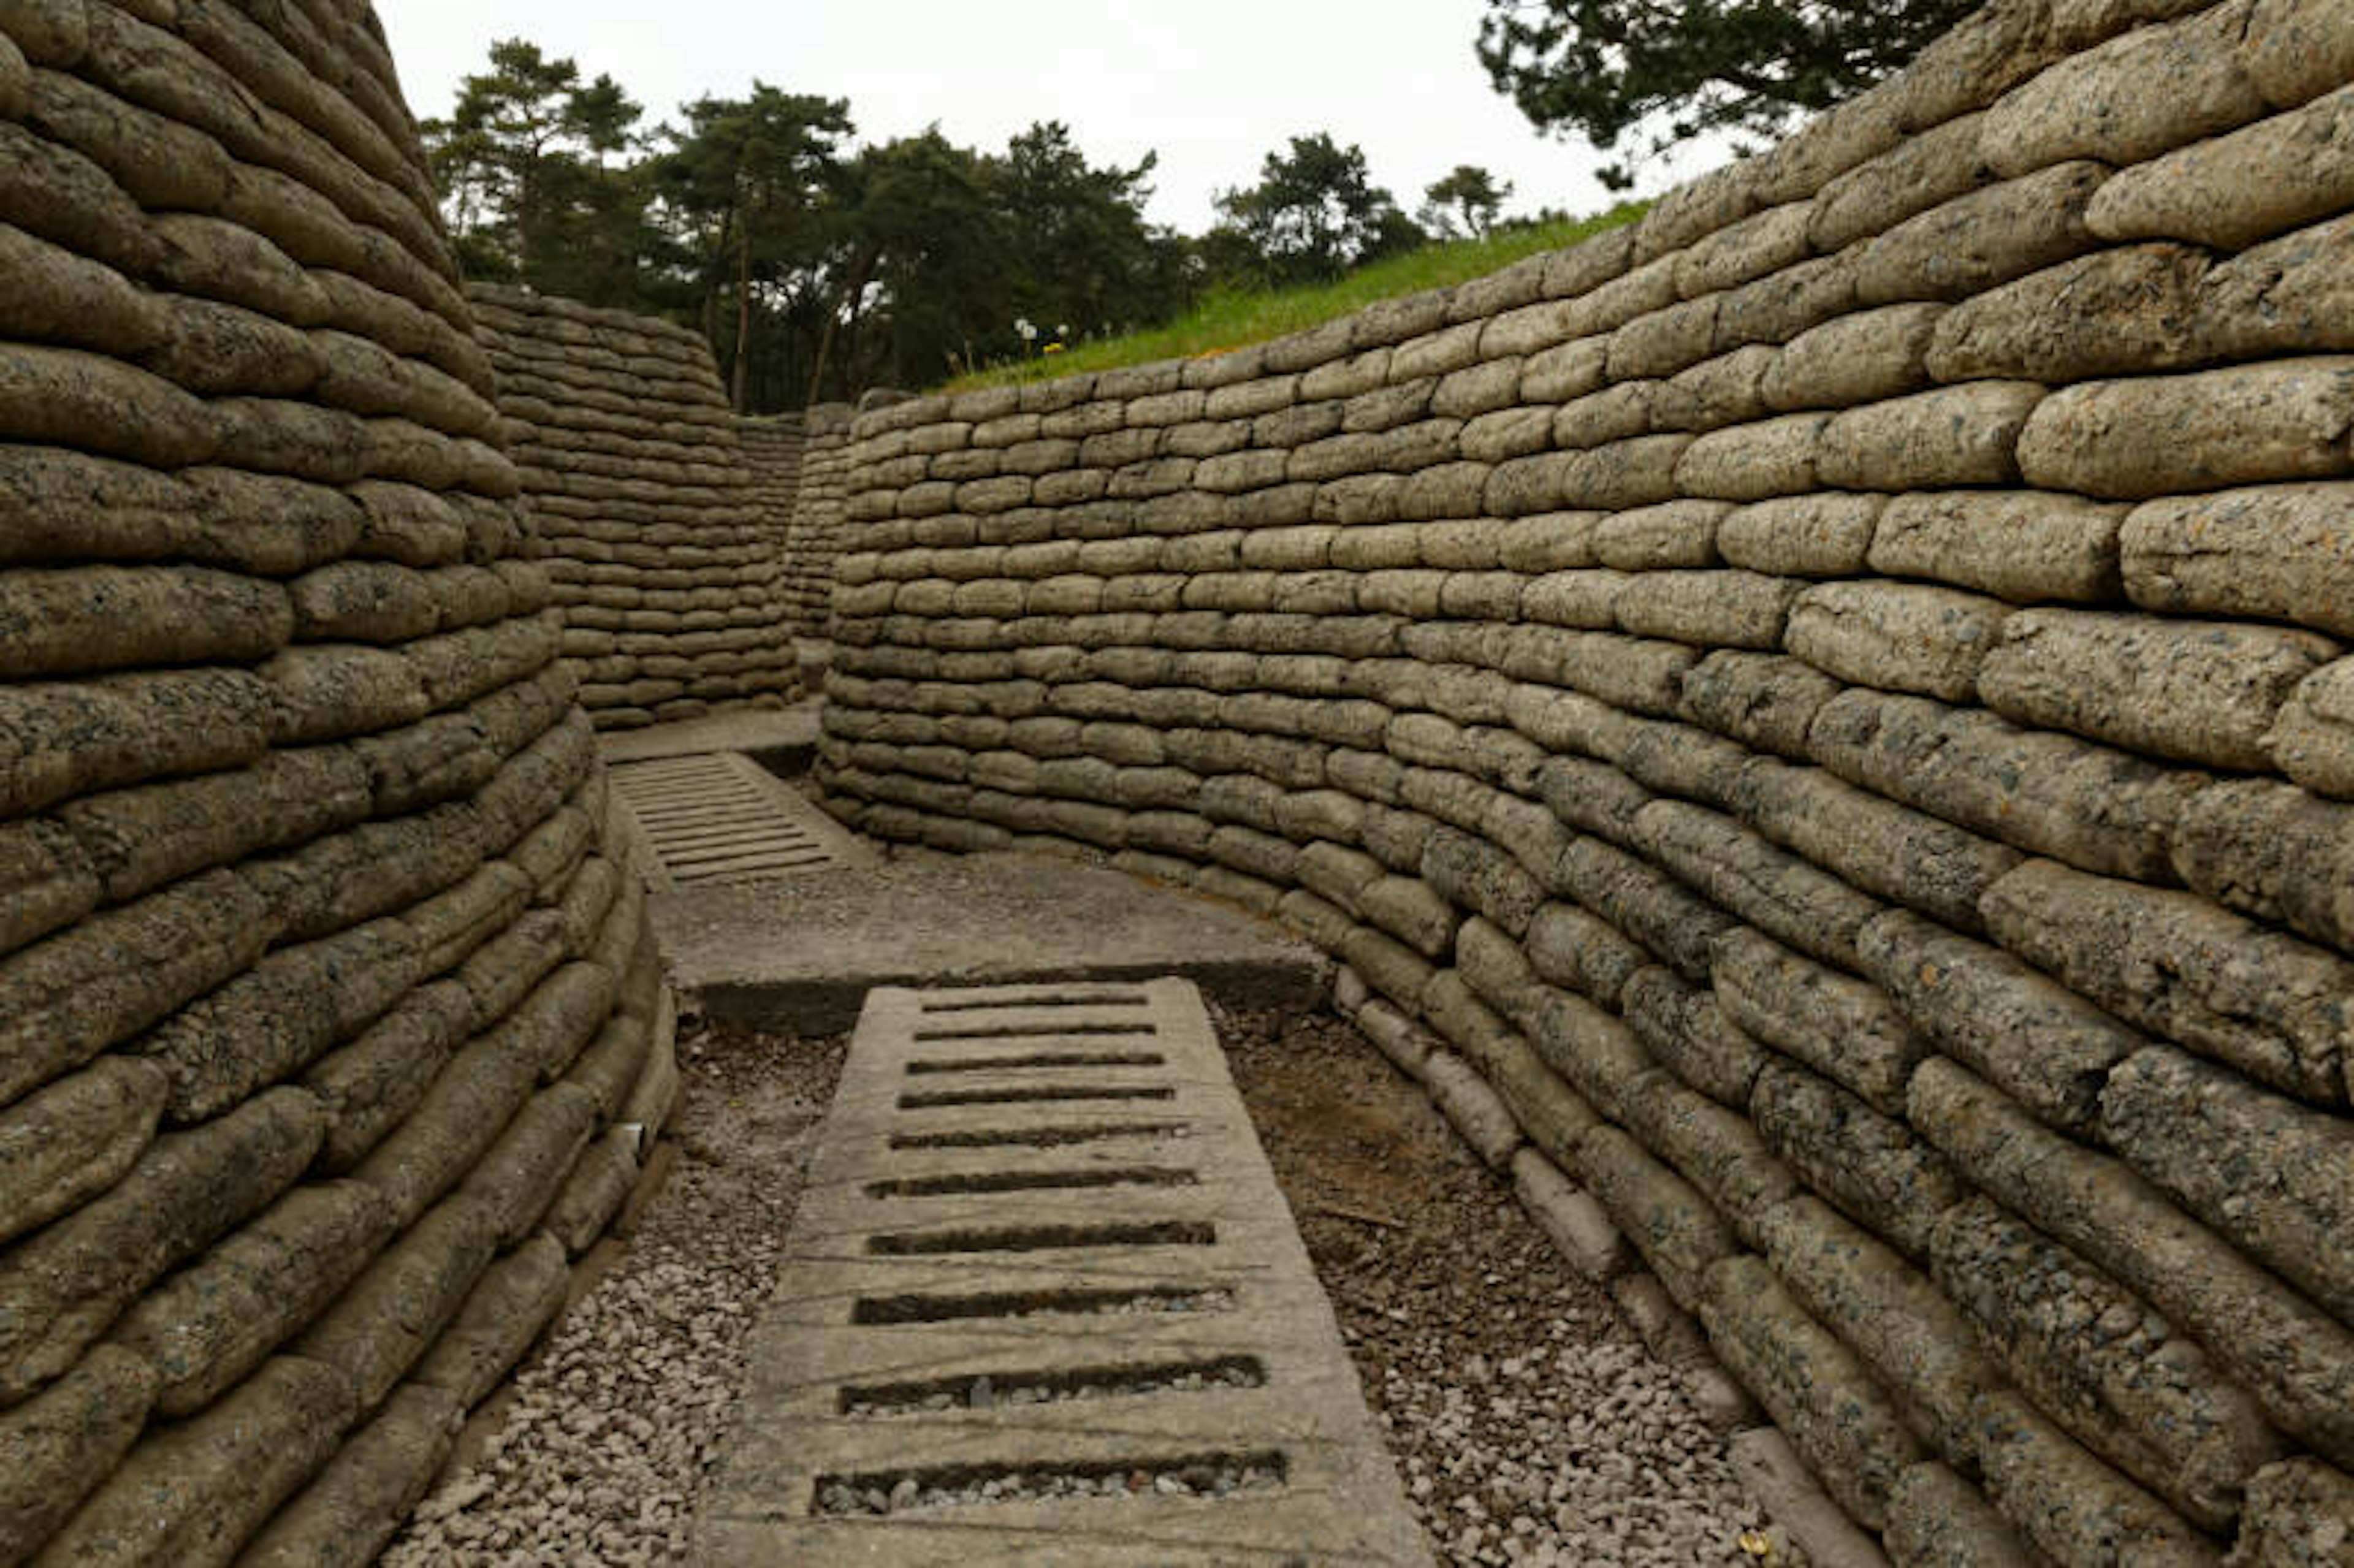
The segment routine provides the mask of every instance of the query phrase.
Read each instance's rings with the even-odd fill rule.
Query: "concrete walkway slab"
[[[1143,984],[875,991],[861,1020],[790,1238],[780,1289],[752,1337],[748,1381],[692,1560],[713,1568],[787,1563],[1418,1565],[1431,1562],[1365,1406],[1336,1328],[1193,985],[1166,978]]]
[[[646,853],[639,858],[654,889],[690,890],[729,882],[761,882],[831,869],[872,865],[878,859],[872,849],[744,755],[717,752],[613,765],[610,779]]]
[[[813,751],[820,730],[819,704],[805,703],[786,708],[738,708],[692,719],[599,735],[598,747],[609,765],[667,758],[727,752],[763,756],[806,756]]]
[[[764,887],[705,886],[654,895],[649,907],[676,984],[698,995],[705,1017],[748,1026],[829,1034],[852,1026],[867,992],[877,986],[1125,980],[1179,974],[1229,1005],[1310,1009],[1322,1004],[1330,962],[1309,944],[1244,911],[1184,892],[1060,858],[996,853],[955,858],[896,860],[861,870],[822,871]]]

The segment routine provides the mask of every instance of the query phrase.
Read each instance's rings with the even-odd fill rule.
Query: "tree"
[[[1905,64],[1928,42],[1976,8],[1977,0],[1488,0],[1476,49],[1492,81],[1542,131],[1583,133],[1597,149],[1614,149],[1624,133],[1639,125],[1652,129],[1651,153],[1711,130],[1771,133],[1799,111],[1823,109],[1857,93]],[[1633,175],[1623,162],[1600,172],[1606,185],[1625,189]]]
[[[1270,152],[1264,160],[1258,185],[1223,192],[1215,202],[1226,223],[1247,245],[1267,281],[1280,285],[1333,280],[1363,262],[1420,242],[1426,237],[1398,208],[1390,192],[1373,185],[1365,156],[1359,146],[1340,147],[1327,132],[1289,139],[1289,154]]]
[[[1485,237],[1496,221],[1505,201],[1509,199],[1513,188],[1510,182],[1499,183],[1485,168],[1459,164],[1450,174],[1426,188],[1426,200],[1416,217],[1423,228],[1445,238]]]
[[[843,215],[847,241],[840,262],[842,284],[833,319],[847,340],[844,356],[856,361],[861,326],[878,316],[861,373],[872,384],[926,385],[982,363],[978,345],[1009,336],[1016,313],[1005,268],[1004,217],[991,193],[990,171],[981,154],[952,144],[933,126],[921,134],[863,150],[850,170],[854,203]]]
[[[842,182],[837,141],[854,132],[845,101],[788,93],[756,80],[748,98],[730,100],[705,97],[686,107],[687,130],[664,130],[671,147],[655,162],[654,183],[670,215],[688,237],[695,270],[702,280],[705,330],[718,346],[720,300],[732,290],[735,309],[729,366],[732,398],[739,411],[748,408],[757,293],[819,260],[822,226],[816,216]]]
[[[507,38],[491,46],[488,72],[467,77],[449,121],[428,121],[421,129],[461,265],[472,275],[508,279],[605,303],[624,303],[634,292],[632,275],[646,247],[646,189],[638,169],[608,161],[631,149],[641,110],[609,75],[584,83],[573,59],[548,59],[535,45]]]
[[[1063,123],[1035,123],[994,154],[952,144],[938,130],[853,152],[847,101],[785,91],[758,80],[743,98],[700,98],[650,139],[638,132],[642,111],[610,76],[586,80],[577,65],[518,38],[493,43],[487,70],[468,79],[451,118],[422,127],[449,227],[464,272],[701,326],[739,411],[773,410],[884,384],[924,385],[1023,351],[1014,324],[1024,318],[1080,333],[1159,323],[1186,304],[1199,279],[1192,243],[1146,219],[1155,154],[1129,165],[1091,164]]]
[[[1035,322],[1044,337],[1166,319],[1185,301],[1187,249],[1183,242],[1144,218],[1153,155],[1130,167],[1090,164],[1060,122],[1041,122],[1011,138],[1002,154],[983,154],[950,143],[937,129],[863,151],[847,164],[826,271],[831,291],[811,372],[811,393],[839,376],[845,391],[859,384],[920,385],[1028,351],[1016,323]]]
[[[1038,122],[1010,140],[1005,154],[988,163],[989,184],[1000,214],[1013,307],[1023,318],[1082,333],[1163,319],[1176,311],[1183,297],[1184,247],[1174,234],[1149,224],[1143,211],[1158,154],[1149,153],[1132,168],[1090,165],[1062,122]]]

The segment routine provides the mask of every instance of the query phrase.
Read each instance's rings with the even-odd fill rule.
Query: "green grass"
[[[1482,277],[1533,253],[1562,249],[1639,218],[1649,203],[1627,203],[1597,217],[1569,219],[1498,233],[1484,238],[1437,243],[1371,265],[1331,284],[1257,291],[1214,290],[1189,313],[1166,325],[976,372],[947,382],[942,389],[953,391],[1029,381],[1218,352],[1286,335],[1344,315],[1381,300]]]

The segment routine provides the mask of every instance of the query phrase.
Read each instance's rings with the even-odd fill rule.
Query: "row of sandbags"
[[[2256,0],[2147,20],[2126,10],[2005,3],[1977,15],[1889,84],[1659,204],[1638,227],[1254,349],[877,408],[855,425],[820,773],[831,809],[874,834],[942,846],[1078,849],[1256,907],[1311,937],[1444,1045],[1425,1080],[1446,1101],[1468,1075],[1510,1107],[1527,1162],[1594,1200],[1850,1515],[1905,1563],[2332,1563],[2354,1510],[2354,923],[2341,897],[2354,820],[2347,524],[2354,510],[2352,36],[2334,0]]]
[[[485,355],[436,217],[434,192],[375,16],[347,0],[238,5],[12,0],[0,16],[0,1564],[339,1563],[372,1559],[437,1471],[461,1422],[559,1308],[572,1269],[635,1185],[677,1086],[642,900],[560,649],[550,572],[529,557]]]
[[[600,728],[624,728],[695,717],[718,706],[789,702],[799,694],[799,675],[778,540],[753,493],[754,481],[707,345],[698,335],[671,323],[505,287],[474,284],[469,290],[497,376],[497,397],[533,526],[536,556],[548,574],[562,630],[562,657],[578,679],[582,703]]]

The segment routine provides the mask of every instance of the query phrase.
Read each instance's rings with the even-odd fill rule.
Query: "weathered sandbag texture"
[[[2354,1545],[2354,15],[2341,0],[2096,4],[2002,0],[1935,44],[1900,78],[1660,202],[1637,227],[1257,348],[872,409],[854,425],[820,775],[831,809],[870,833],[950,849],[1081,846],[1282,918],[1345,960],[1387,1034],[1422,1020],[1441,1047],[1397,1051],[1454,1107],[1472,1068],[1520,1125],[1481,1150],[1559,1196],[1540,1159],[1593,1196],[1840,1502],[1903,1563],[2347,1563]]]
[[[795,635],[822,636],[826,595],[831,583],[831,561],[824,577],[805,583],[796,569],[793,531],[796,500],[806,444],[807,421],[801,412],[739,418],[737,425],[741,456],[750,473],[747,498],[762,525],[770,551],[783,570],[772,592],[784,606],[785,620]]]
[[[779,589],[796,635],[811,639],[823,638],[835,566],[846,538],[843,502],[846,450],[853,412],[846,403],[814,405],[802,415],[745,421],[742,428],[747,456],[759,469],[783,473],[790,463],[790,482],[775,482],[763,497],[763,509],[783,538],[784,577]]]
[[[600,730],[695,717],[724,706],[788,703],[799,694],[799,675],[779,544],[752,491],[755,482],[708,347],[699,335],[667,323],[510,288],[475,283],[467,288],[496,376],[496,399],[523,490],[536,558],[546,571],[562,632],[562,661],[578,681],[580,702]]]
[[[660,975],[573,679],[560,664],[546,570],[528,558],[492,385],[377,20],[356,0],[242,4],[0,3],[0,1564],[356,1563],[372,1558],[432,1477],[460,1423],[551,1319],[577,1255],[607,1226],[610,1155],[635,1162],[669,1110]]]

